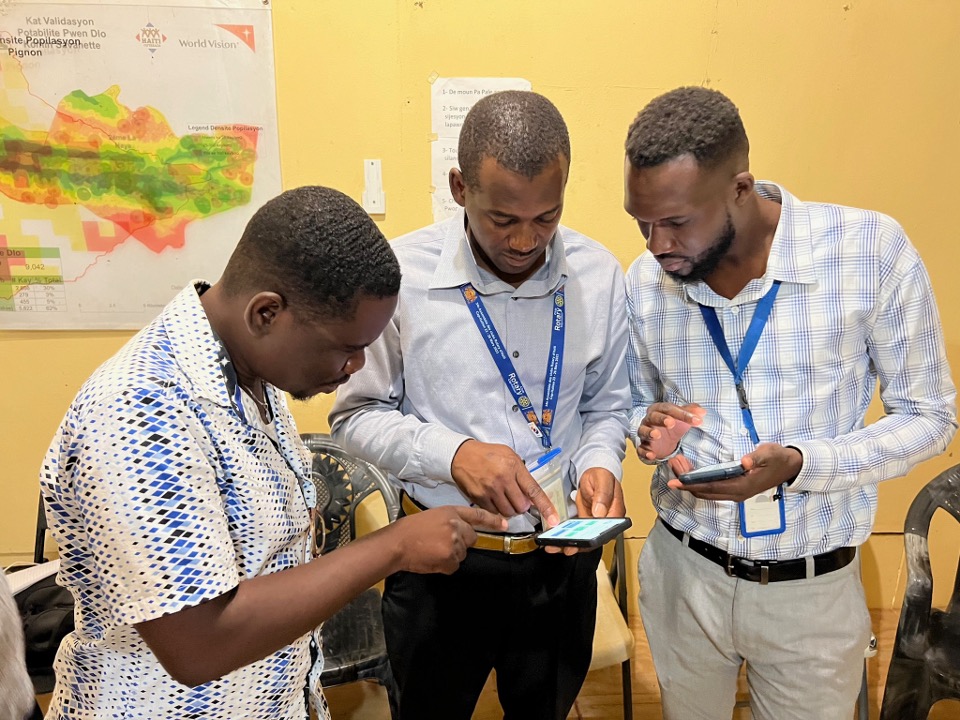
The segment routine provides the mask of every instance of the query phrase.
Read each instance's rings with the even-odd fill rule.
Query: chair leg
[[[622,663],[621,669],[622,673],[623,709],[624,720],[633,720],[632,690],[632,685],[631,664],[629,659]]]
[[[399,689],[392,673],[392,669],[388,661],[381,666],[377,673],[377,681],[385,688],[388,700],[392,720],[399,720]]]
[[[869,720],[869,701],[868,688],[867,665],[867,660],[864,658],[860,692],[857,701],[857,716],[858,720]]]
[[[880,720],[926,720],[931,705],[929,685],[924,665],[917,661],[904,658],[894,658],[889,667],[880,714]]]

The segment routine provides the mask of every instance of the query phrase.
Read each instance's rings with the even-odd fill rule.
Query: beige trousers
[[[720,566],[695,553],[656,522],[644,546],[639,561],[641,618],[648,638],[660,686],[664,720],[730,720],[735,702],[737,676],[746,661],[753,720],[851,720],[860,686],[864,653],[871,636],[870,619],[859,577],[859,559],[839,570],[817,577],[764,585],[728,576]]]

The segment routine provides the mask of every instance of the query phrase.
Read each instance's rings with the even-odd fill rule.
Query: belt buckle
[[[503,535],[503,552],[506,554],[517,554],[526,552],[530,551],[518,548],[515,552],[513,546],[513,544],[521,542],[528,541],[535,536],[535,533],[527,533],[529,534],[517,535]]]
[[[725,566],[725,570],[728,577],[733,577],[735,576],[733,571],[735,556],[727,552],[727,557]]]

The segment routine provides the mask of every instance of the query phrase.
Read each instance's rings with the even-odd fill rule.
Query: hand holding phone
[[[621,532],[631,527],[632,521],[628,518],[571,518],[539,534],[535,539],[538,545],[549,545],[565,547],[595,548],[601,546]]]
[[[705,483],[736,477],[745,473],[745,470],[739,461],[734,461],[702,467],[679,475],[678,478],[684,485],[689,485]]]

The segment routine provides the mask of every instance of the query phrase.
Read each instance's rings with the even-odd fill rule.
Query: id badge
[[[777,486],[739,503],[740,515],[740,530],[743,537],[753,537],[778,534],[784,532],[786,528],[784,494],[782,486]]]
[[[530,473],[538,483],[557,511],[560,522],[569,519],[569,514],[563,480],[562,466],[560,458],[561,448],[555,448],[544,455],[535,462],[528,466]]]

